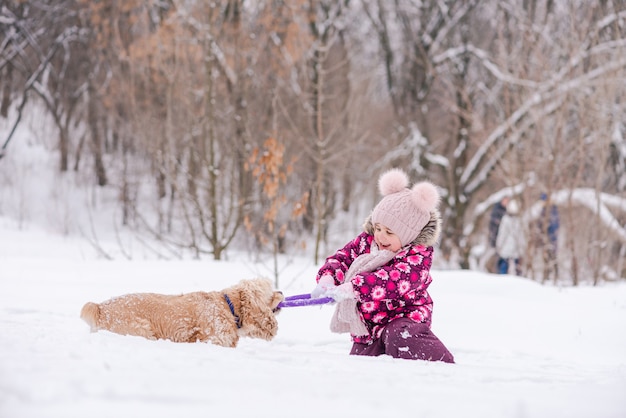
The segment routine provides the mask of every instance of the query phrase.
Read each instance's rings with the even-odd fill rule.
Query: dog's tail
[[[83,307],[81,311],[80,316],[90,327],[92,332],[96,332],[98,328],[97,324],[100,314],[100,309],[99,305],[91,302],[87,302]]]

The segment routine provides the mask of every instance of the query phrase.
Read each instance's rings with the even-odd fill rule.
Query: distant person
[[[506,212],[502,217],[496,239],[496,252],[498,256],[498,260],[497,265],[499,274],[508,274],[512,262],[517,276],[521,275],[521,260],[526,248],[526,243],[522,221],[519,215],[519,205],[516,200],[510,200],[506,207]]]
[[[318,284],[312,293],[313,297],[331,296],[338,301],[331,324],[331,331],[339,333],[350,333],[353,344],[350,354],[369,356],[388,355],[395,358],[427,360],[454,363],[454,357],[431,330],[431,318],[433,302],[427,290],[432,280],[430,272],[435,245],[441,232],[441,216],[438,208],[440,196],[435,186],[427,182],[419,183],[408,189],[409,179],[403,171],[394,168],[380,176],[378,185],[383,198],[375,207],[364,225],[364,231],[327,258],[319,270],[316,279]]]
[[[493,206],[490,216],[489,227],[489,243],[492,248],[495,248],[496,244],[496,239],[501,221],[502,218],[506,212],[506,206],[510,199],[510,196],[505,196],[498,202]]]
[[[505,196],[493,206],[490,216],[488,228],[488,234],[489,244],[490,248],[495,248],[496,244],[496,239],[501,220],[503,216],[506,212],[506,206],[511,197]],[[497,271],[497,257],[495,261],[492,261],[494,256],[490,255],[490,259],[488,264],[488,268],[490,271],[494,271],[494,264],[496,273]]]
[[[547,279],[550,273],[554,272],[556,279],[558,276],[558,265],[557,261],[558,239],[558,232],[560,225],[559,212],[557,206],[551,203],[546,193],[542,193],[540,199],[544,203],[537,223],[539,231],[539,241],[542,252],[544,263],[544,280]]]

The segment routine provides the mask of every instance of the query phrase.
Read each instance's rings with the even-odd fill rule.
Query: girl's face
[[[383,249],[388,250],[395,252],[399,251],[402,247],[401,242],[398,236],[393,233],[390,229],[379,223],[374,224],[374,239],[379,249]]]

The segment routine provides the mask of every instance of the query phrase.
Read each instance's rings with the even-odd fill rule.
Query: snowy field
[[[433,330],[455,355],[457,365],[385,358],[349,357],[349,336],[332,334],[328,329],[332,306],[288,308],[279,313],[279,335],[271,342],[243,339],[235,350],[202,343],[182,344],[117,335],[103,331],[93,334],[79,317],[82,304],[132,292],[178,293],[199,290],[219,290],[243,279],[258,276],[261,269],[246,261],[106,261],[98,258],[92,248],[83,240],[51,235],[30,225],[19,229],[14,221],[0,217],[0,418],[191,417],[459,417],[468,418],[537,417],[626,418],[626,284],[589,288],[556,288],[509,276],[500,276],[468,271],[434,271],[431,293],[435,301]],[[302,260],[289,266],[282,275],[280,289],[287,295],[311,291],[316,267]]]

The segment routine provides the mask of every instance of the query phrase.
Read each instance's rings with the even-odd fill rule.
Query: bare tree
[[[86,90],[85,68],[81,64],[85,58],[84,54],[88,31],[82,28],[78,16],[78,8],[75,1],[67,0],[54,2],[32,1],[27,5],[22,2],[6,2],[0,10],[0,27],[4,36],[0,45],[0,71],[2,75],[2,102],[0,106],[0,115],[8,118],[8,110],[15,97],[19,97],[13,127],[3,143],[3,151],[5,151],[12,136],[20,122],[29,97],[38,96],[52,116],[59,130],[60,171],[68,170],[70,130],[76,108]]]
[[[296,106],[286,110],[289,120],[301,121],[294,133],[303,140],[293,143],[302,147],[303,152],[299,166],[299,173],[306,188],[306,193],[309,197],[303,226],[314,235],[314,261],[318,261],[321,255],[321,245],[326,241],[329,224],[339,208],[337,196],[342,191],[344,195],[343,202],[348,201],[351,193],[351,183],[348,175],[350,167],[349,149],[354,149],[355,141],[364,134],[354,123],[355,115],[359,113],[352,107],[355,97],[353,88],[350,45],[346,30],[350,16],[349,1],[311,1],[306,6],[306,15],[301,17],[307,25],[309,44],[307,53],[296,67],[300,70],[301,93],[297,93]]]
[[[560,270],[550,278],[580,284],[590,277],[611,279],[624,276],[623,200],[626,183],[624,166],[626,49],[626,5],[613,1],[581,1],[520,0],[364,1],[295,0],[291,2],[247,2],[240,0],[204,3],[179,1],[144,2],[140,1],[6,1],[0,8],[0,114],[17,127],[22,113],[42,103],[58,126],[60,170],[67,170],[73,154],[75,171],[95,173],[96,184],[119,191],[124,225],[152,233],[171,248],[221,258],[232,243],[260,236],[272,224],[289,225],[289,233],[274,235],[280,249],[290,240],[311,240],[316,263],[336,215],[375,197],[373,179],[386,167],[403,166],[416,178],[426,177],[443,187],[445,220],[440,253],[447,261],[466,268],[483,264],[484,220],[490,204],[505,194],[515,194],[522,202],[528,224],[527,275],[545,281],[552,264]],[[250,168],[251,159],[267,138],[275,138],[282,148],[282,171],[291,173],[280,194],[269,195]],[[561,223],[557,260],[545,258],[536,224],[540,217],[542,191],[558,206]],[[273,209],[281,200],[306,203],[301,222]],[[251,233],[240,234],[244,222]],[[2,143],[5,152],[12,134]],[[276,214],[269,222],[262,214]]]
[[[497,4],[468,2],[432,3],[430,10],[407,1],[395,6],[369,2],[368,14],[379,32],[384,56],[398,62],[416,60],[429,70],[431,96],[415,94],[412,109],[421,108],[443,120],[450,128],[422,123],[423,117],[415,116],[415,126],[381,164],[397,161],[398,150],[415,149],[411,166],[433,177],[446,188],[446,231],[442,244],[448,257],[457,258],[462,266],[468,267],[471,250],[480,234],[477,221],[468,209],[485,194],[484,188],[511,188],[523,181],[530,204],[531,194],[537,199],[541,190],[549,192],[567,187],[581,186],[593,181],[586,172],[574,186],[563,166],[573,159],[571,142],[584,143],[589,137],[572,134],[576,126],[589,126],[577,114],[589,101],[599,99],[596,94],[598,83],[615,86],[624,75],[624,32],[615,24],[623,18],[624,11],[601,5],[576,2],[558,5],[552,2],[501,2]],[[418,27],[412,39],[421,40],[422,46],[411,49],[395,46],[390,40],[403,38],[396,35],[402,32],[393,23],[389,10],[393,11],[393,17],[410,14],[416,16],[411,22],[430,22]],[[623,92],[618,87],[616,96],[605,96],[600,100],[613,104]],[[557,37],[551,35],[575,31],[580,39],[569,36]],[[388,75],[391,94],[397,93],[392,87],[395,81]],[[514,160],[523,155],[526,160],[520,164]],[[613,130],[614,122],[603,126]]]

